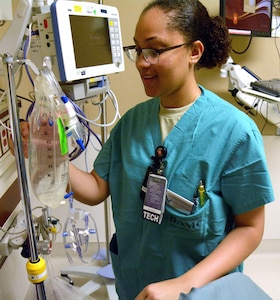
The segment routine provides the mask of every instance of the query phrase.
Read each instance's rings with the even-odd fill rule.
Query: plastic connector
[[[65,127],[66,132],[67,136],[72,136],[74,140],[78,145],[83,152],[85,148],[83,141],[83,129],[80,123],[76,114],[76,112],[73,107],[67,96],[63,95],[64,96],[61,96],[62,103],[64,103],[59,106],[59,111],[61,115],[62,120]]]

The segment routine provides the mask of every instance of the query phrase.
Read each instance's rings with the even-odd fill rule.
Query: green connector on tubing
[[[57,119],[58,132],[60,144],[61,154],[64,155],[68,153],[68,148],[67,137],[64,128],[63,124],[60,118]]]

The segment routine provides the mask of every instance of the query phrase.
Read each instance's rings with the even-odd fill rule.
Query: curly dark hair
[[[186,37],[186,42],[190,45],[199,39],[204,45],[204,52],[200,60],[196,65],[197,69],[204,67],[210,69],[217,66],[219,67],[226,62],[227,59],[231,50],[231,40],[224,19],[218,16],[210,17],[206,8],[197,0],[153,0],[143,10],[142,14],[154,7],[158,7],[168,14],[169,20],[169,27],[182,33]]]

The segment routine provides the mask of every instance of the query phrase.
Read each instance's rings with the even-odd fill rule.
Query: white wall
[[[280,186],[279,182],[280,172],[280,136],[264,136],[264,142],[267,160],[275,195],[275,201],[272,203],[266,206],[266,213],[265,228],[264,239],[280,239],[280,218],[279,220],[280,212],[280,204],[279,206],[280,198]]]

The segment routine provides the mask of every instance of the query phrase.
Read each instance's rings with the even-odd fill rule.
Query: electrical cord
[[[49,240],[51,241],[55,241],[57,234],[59,234],[62,230],[62,225],[58,219],[53,216],[48,217],[50,218],[49,227],[47,227],[44,224],[43,218],[41,216],[39,217],[32,216],[35,223],[38,227],[37,231],[41,233],[44,237],[44,238]],[[25,229],[17,232],[10,232],[8,228],[8,230],[3,229],[3,227],[0,227],[0,231],[4,232],[5,234],[16,235],[26,232],[26,230]],[[14,227],[18,214],[19,216],[20,210],[15,217],[14,220],[16,220],[12,223],[11,227]],[[50,228],[55,228],[55,225],[59,225],[59,230],[52,231]],[[34,208],[33,207],[32,212],[37,209],[43,209],[43,207],[39,206],[38,206]],[[51,239],[49,239],[49,234],[52,234],[53,238]],[[56,224],[54,225],[53,223],[55,223]]]
[[[244,50],[240,51],[239,51],[232,49],[232,50],[235,54],[239,54],[240,55],[246,53],[249,48],[251,44],[252,40],[252,36],[251,35],[248,43],[248,44]]]
[[[97,123],[96,120],[90,120],[83,115],[79,114],[78,113],[78,117],[93,125],[100,127],[109,127],[113,125],[114,125],[118,118],[120,118],[119,108],[118,107],[118,103],[115,95],[111,90],[107,92],[109,97],[112,101],[113,105],[115,109],[115,114],[113,119],[110,123],[104,124]],[[100,102],[99,105],[101,105]]]
[[[8,230],[6,230],[1,227],[0,226],[0,231],[4,232],[6,234],[16,235],[24,233],[26,230],[24,230],[17,232],[11,232]]]

